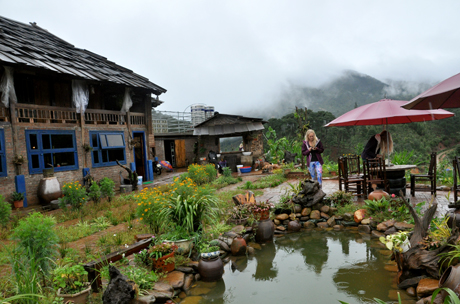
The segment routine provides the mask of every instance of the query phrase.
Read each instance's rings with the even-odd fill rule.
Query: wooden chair
[[[363,161],[363,169],[368,191],[373,191],[374,187],[373,188],[374,183],[377,187],[385,189],[383,190],[389,193],[389,185],[388,181],[386,177],[386,170],[383,158],[375,158],[373,159],[368,159]]]
[[[452,190],[454,193],[454,204],[457,204],[458,200],[458,193],[460,190],[460,183],[459,185],[460,179],[459,181],[460,175],[460,161],[458,157],[456,155],[453,161],[453,183]]]
[[[427,174],[412,174],[410,175],[411,183],[411,196],[415,196],[415,191],[430,191],[432,195],[436,196],[436,174],[437,164],[436,160],[437,156],[436,152],[432,152],[434,153],[431,153],[430,162],[429,168]],[[430,188],[415,188],[416,182],[417,181],[430,181]]]
[[[366,183],[364,175],[360,173],[360,168],[359,155],[358,158],[352,157],[339,157],[338,163],[339,169],[339,190],[352,193],[357,196],[367,197]]]

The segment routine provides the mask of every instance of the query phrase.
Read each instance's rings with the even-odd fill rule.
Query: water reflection
[[[225,283],[220,289],[203,297],[199,303],[220,303],[224,304],[251,303],[278,304],[282,302],[321,303],[336,303],[340,300],[351,304],[362,303],[375,303],[374,298],[379,298],[385,301],[390,301],[389,292],[392,288],[392,280],[396,274],[384,270],[385,263],[389,262],[389,257],[381,254],[382,246],[368,236],[357,233],[313,230],[290,234],[275,238],[273,242],[263,245],[260,250],[256,250],[255,255],[246,260],[234,259],[226,265],[223,279]]]
[[[278,270],[273,262],[276,255],[276,248],[273,242],[269,242],[264,244],[263,249],[263,254],[257,254],[255,257],[257,264],[255,273],[253,275],[254,280],[262,281],[271,280],[277,277]]]

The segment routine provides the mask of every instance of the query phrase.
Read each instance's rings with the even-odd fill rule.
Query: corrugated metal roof
[[[193,135],[198,136],[211,136],[228,135],[248,132],[260,130],[264,130],[263,123],[267,122],[260,118],[254,118],[246,117],[235,115],[231,115],[216,113],[214,116],[195,126]]]
[[[166,92],[165,89],[151,82],[146,78],[137,74],[130,70],[118,65],[104,57],[83,49],[79,49],[67,42],[52,34],[33,23],[29,25],[6,18],[0,16],[0,64],[19,65],[48,70],[55,72],[74,76],[78,78],[96,81],[107,81],[132,87],[143,88],[150,91],[154,94],[159,95]]]

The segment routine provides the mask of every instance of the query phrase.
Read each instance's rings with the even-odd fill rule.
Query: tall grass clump
[[[8,224],[11,214],[12,210],[11,204],[7,201],[5,201],[5,199],[3,195],[0,195],[0,226],[3,228],[5,228]]]

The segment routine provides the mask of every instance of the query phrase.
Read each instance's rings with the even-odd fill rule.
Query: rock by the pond
[[[249,242],[248,245],[249,246],[257,250],[261,250],[261,245],[258,243],[253,242]]]
[[[342,225],[334,225],[333,228],[334,230],[338,231],[343,229],[345,227]]]
[[[420,280],[417,286],[416,291],[417,295],[420,297],[424,297],[433,293],[439,286],[439,280],[434,279],[430,278],[425,278]]]
[[[301,218],[301,213],[295,213],[295,217],[297,218]]]
[[[368,218],[366,218],[362,220],[361,223],[363,225],[369,225],[370,223],[370,219]]]
[[[377,229],[378,231],[382,231],[383,232],[387,230],[388,228],[393,227],[393,226],[395,222],[395,220],[389,220],[384,222],[383,222],[377,225]]]
[[[300,231],[301,227],[300,223],[299,223],[296,221],[290,221],[288,225],[288,231],[294,231],[292,232]]]
[[[321,229],[329,228],[329,224],[328,226],[327,222],[320,222],[318,223],[317,224],[318,228],[323,228]]]
[[[232,239],[239,235],[241,233],[239,232],[235,232],[233,229],[235,229],[236,227],[236,229],[241,231],[244,230],[244,226],[240,225],[236,226],[232,229],[232,231],[228,231],[223,234],[223,237],[231,238]],[[237,228],[238,227],[240,228]]]
[[[228,252],[229,250],[230,252],[230,248],[229,245],[225,242],[219,239],[218,241],[217,239],[219,248],[223,250]],[[232,240],[233,242],[233,239]]]
[[[384,268],[386,271],[393,272],[398,272],[398,268],[397,265],[393,265],[387,264],[389,265],[385,265]]]
[[[291,213],[289,216],[289,218],[291,221],[295,220],[296,216],[295,213]]]
[[[296,213],[300,213],[302,209],[302,206],[298,204],[295,204],[294,207],[294,212]]]
[[[289,218],[289,215],[285,213],[281,214],[280,214],[276,216],[276,220],[277,219],[281,221],[283,221]]]
[[[413,297],[417,296],[416,295],[416,291],[414,287],[410,287],[406,289],[407,294]]]
[[[239,235],[240,234],[244,231],[245,231],[245,227],[242,225],[238,225],[232,228],[232,232],[233,232]]]
[[[403,281],[396,286],[401,289],[406,289],[410,287],[416,287],[420,281],[421,280],[427,277],[423,275],[424,276],[419,276],[410,278]]]
[[[359,225],[358,227],[358,231],[368,234],[372,233],[371,232],[371,229],[369,225]]]
[[[162,279],[164,280],[172,286],[173,288],[178,289],[183,287],[184,283],[185,275],[183,272],[175,270],[171,272],[166,275],[166,278]]]
[[[335,217],[333,216],[331,217],[327,220],[327,224],[331,227],[335,226],[336,224]]]
[[[321,212],[320,214],[321,218],[327,219],[326,220],[330,218],[330,217],[327,213]]]
[[[344,213],[343,216],[343,220],[346,221],[350,221],[354,220],[353,214],[351,213]]]
[[[174,290],[174,288],[168,283],[164,281],[157,281],[154,286],[154,290],[161,292],[173,292]]]
[[[198,270],[198,266],[199,262],[197,261],[190,261],[184,266],[191,267],[196,271]]]
[[[319,210],[313,210],[310,215],[311,220],[312,219],[316,219],[317,220],[321,218],[321,215]]]
[[[376,230],[372,230],[371,233],[371,237],[376,238],[381,238],[379,237],[385,236],[384,233],[380,232]]]
[[[255,251],[256,250],[252,247],[248,246],[247,249],[247,253],[250,255],[254,255]]]
[[[176,269],[178,271],[180,271],[187,274],[193,273],[194,271],[192,267],[181,266],[177,266]]]
[[[281,224],[280,220],[276,219],[273,220],[275,221],[273,221],[275,225],[276,226]]]
[[[287,229],[283,226],[278,226],[277,225],[276,230],[284,231]]]
[[[304,228],[315,228],[316,226],[314,222],[312,222],[308,221],[304,223]]]
[[[386,235],[388,235],[393,234],[398,232],[398,231],[395,227],[391,227],[387,229],[384,233]]]
[[[290,220],[291,219],[286,219],[288,220],[285,220],[281,223],[286,226],[287,226]]]
[[[330,207],[326,205],[325,205],[321,207],[320,210],[321,212],[325,213],[329,213],[330,209]]]
[[[338,211],[339,210],[335,207],[330,207],[330,210],[328,210],[332,213],[334,213]]]
[[[311,212],[311,208],[303,208],[301,212],[301,215],[304,216],[308,216]]]
[[[188,274],[186,275],[185,276],[184,283],[182,289],[185,291],[189,290],[194,280],[194,275],[192,274]]]
[[[359,224],[354,221],[342,221],[342,225],[346,227],[348,227],[353,226],[358,227]]]
[[[304,216],[300,218],[301,219],[299,220],[304,222],[309,220],[311,218],[308,216]]]
[[[114,266],[110,265],[109,268],[110,281],[106,289],[103,294],[102,299],[104,304],[128,304],[131,300],[135,298],[136,292],[135,283],[131,281],[128,281],[127,277],[121,274],[119,270]]]
[[[397,230],[408,231],[406,230],[411,230],[415,227],[413,226],[415,225],[404,222],[396,222],[395,221],[394,226]]]
[[[436,297],[433,302],[431,301],[432,297],[432,295],[426,297],[421,299],[415,303],[418,304],[442,304],[443,302],[443,297],[441,293],[438,293]]]
[[[365,209],[359,209],[354,212],[354,221],[359,224],[365,217],[367,213],[367,210]]]

